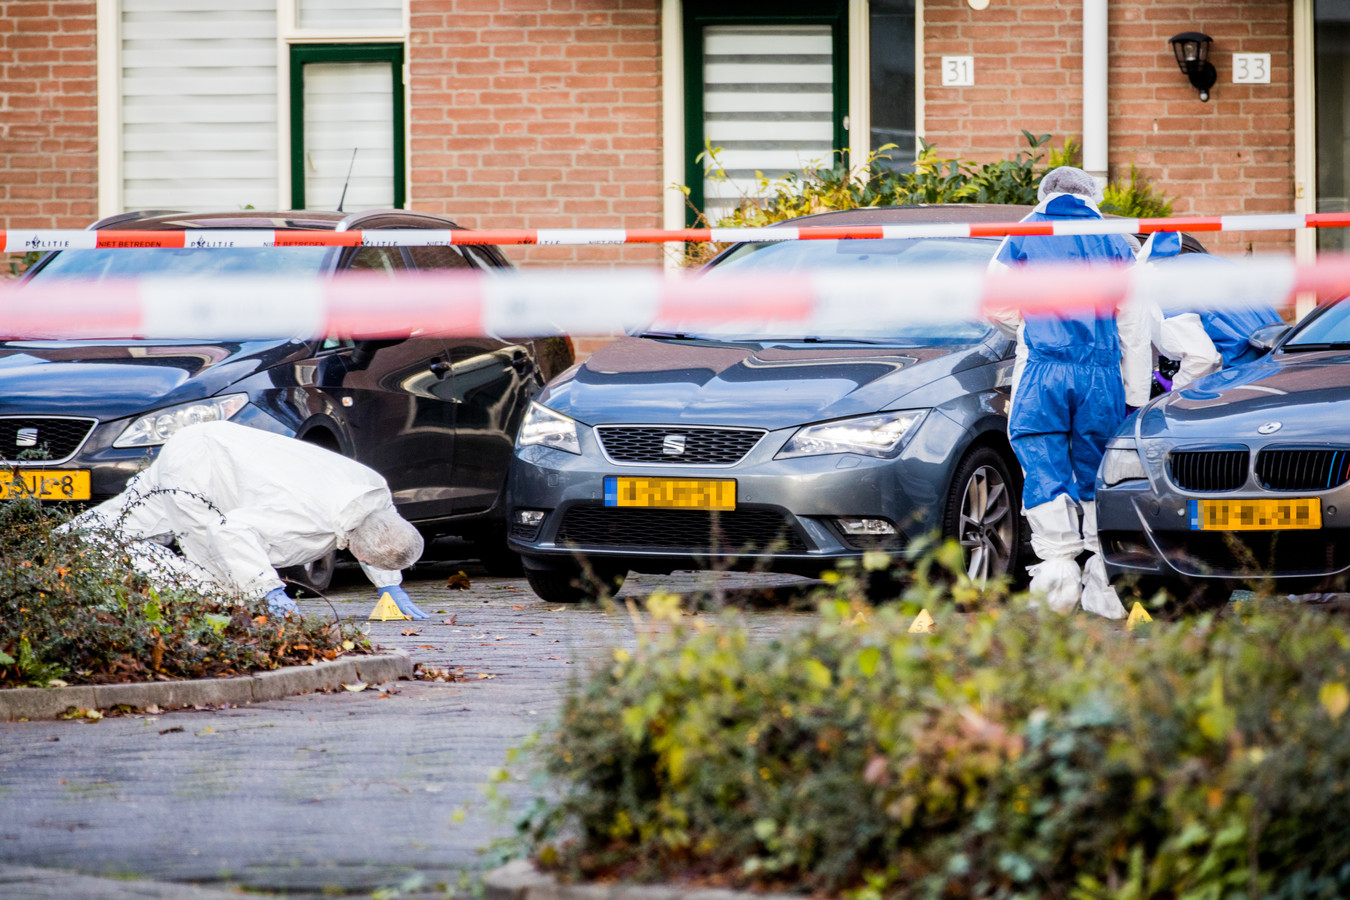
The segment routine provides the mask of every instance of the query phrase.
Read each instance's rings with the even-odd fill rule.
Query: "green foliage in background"
[[[935,147],[923,141],[912,171],[896,172],[883,165],[896,145],[887,144],[870,155],[863,165],[852,170],[843,164],[843,154],[835,150],[828,165],[820,163],[775,179],[760,176],[757,190],[766,199],[745,198],[731,214],[714,225],[757,227],[808,214],[841,209],[927,203],[978,203],[1036,205],[1036,188],[1045,172],[1061,165],[1079,165],[1081,146],[1071,138],[1059,149],[1048,148],[1051,135],[1020,132],[1029,147],[1009,159],[984,164],[940,157]],[[1129,182],[1109,182],[1102,211],[1109,214],[1148,217],[1170,216],[1172,202],[1154,190],[1146,177],[1132,163]],[[710,145],[700,157],[713,181],[728,181],[718,159],[719,151]]]
[[[231,675],[334,658],[346,650],[370,648],[364,636],[323,619],[280,619],[267,615],[260,601],[247,601],[227,592],[158,588],[131,567],[125,548],[112,534],[92,539],[58,530],[66,515],[29,497],[0,502],[0,687],[68,683],[94,684],[159,679]]]
[[[872,609],[845,580],[820,605],[819,618],[780,638],[755,638],[744,620],[680,616],[677,598],[657,595],[647,602],[653,634],[573,690],[556,733],[540,742],[559,792],[520,827],[540,863],[575,877],[681,878],[857,898],[1062,898],[1102,900],[1344,897],[1350,887],[1350,630],[1327,614],[1269,601],[1127,632],[1121,623],[1033,611],[1015,600],[961,615],[948,588],[921,578],[899,603]],[[934,613],[936,634],[907,632],[920,604]]]

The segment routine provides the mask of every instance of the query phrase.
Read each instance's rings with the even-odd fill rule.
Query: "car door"
[[[347,419],[355,457],[384,476],[402,515],[413,520],[428,520],[452,515],[456,487],[454,457],[456,398],[447,347],[441,339],[413,337],[397,341],[358,341],[345,353],[347,372],[343,379],[344,405],[351,401]],[[348,271],[385,272],[392,278],[408,267],[404,250],[385,247],[364,247],[357,249],[343,267]]]
[[[459,337],[444,340],[451,371],[449,378],[455,405],[455,434],[453,466],[456,487],[452,506],[456,514],[479,512],[493,507],[503,495],[507,471],[513,452],[515,435],[525,409],[539,385],[531,343],[485,337]],[[495,261],[486,254],[478,254],[475,247],[464,252],[452,247],[409,248],[417,268],[432,271],[471,267],[486,270],[495,267]]]

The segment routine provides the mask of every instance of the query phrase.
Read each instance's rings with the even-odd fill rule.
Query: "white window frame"
[[[275,206],[278,210],[290,206],[291,186],[290,157],[290,48],[293,44],[390,42],[403,44],[405,195],[411,204],[411,92],[409,88],[410,0],[404,0],[402,7],[402,25],[399,29],[367,30],[301,29],[297,27],[298,15],[297,0],[277,0],[277,162],[278,182]],[[97,112],[97,200],[98,218],[123,212],[122,119],[121,74],[122,60],[121,0],[96,0],[96,75],[98,87]]]

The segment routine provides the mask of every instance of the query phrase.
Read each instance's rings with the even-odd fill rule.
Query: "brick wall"
[[[659,0],[411,0],[411,207],[456,217],[463,225],[481,227],[660,227],[662,206]],[[663,250],[654,245],[629,247],[518,247],[505,250],[514,261],[530,263],[657,263]]]
[[[1137,0],[1110,4],[1109,136],[1111,177],[1128,176],[1131,161],[1167,196],[1175,198],[1174,215],[1203,215],[1293,211],[1292,5],[1286,0],[1202,0],[1187,5],[1172,0]],[[1025,146],[1019,130],[1053,134],[1056,146],[1066,137],[1081,137],[1082,64],[1069,54],[1081,45],[1081,5],[1050,0],[995,0],[983,11],[973,11],[964,0],[927,0],[925,7],[925,122],[920,132],[945,155],[987,160],[1008,156]],[[1166,41],[1176,33],[1202,30],[1214,39],[1210,56],[1220,75],[1205,104],[1177,67]],[[1204,244],[1219,252],[1289,251],[1294,241],[1290,232],[1201,235]],[[1269,85],[1232,85],[1233,52],[1270,52],[1273,79]],[[975,55],[975,87],[957,88],[941,86],[940,58],[944,55]]]
[[[95,75],[95,0],[31,1],[27,2],[0,2],[0,158],[0,227],[85,227],[97,214],[97,105]]]

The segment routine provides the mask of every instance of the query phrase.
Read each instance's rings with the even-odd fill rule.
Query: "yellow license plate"
[[[1193,530],[1239,531],[1268,530],[1317,529],[1321,527],[1321,513],[1320,500],[1313,498],[1263,499],[1189,500],[1190,523]]]
[[[91,498],[90,472],[86,470],[60,470],[12,469],[0,470],[0,499],[28,496],[43,500],[86,500]]]
[[[605,505],[611,507],[638,507],[730,511],[736,509],[736,482],[732,479],[682,479],[609,476],[605,478]]]

